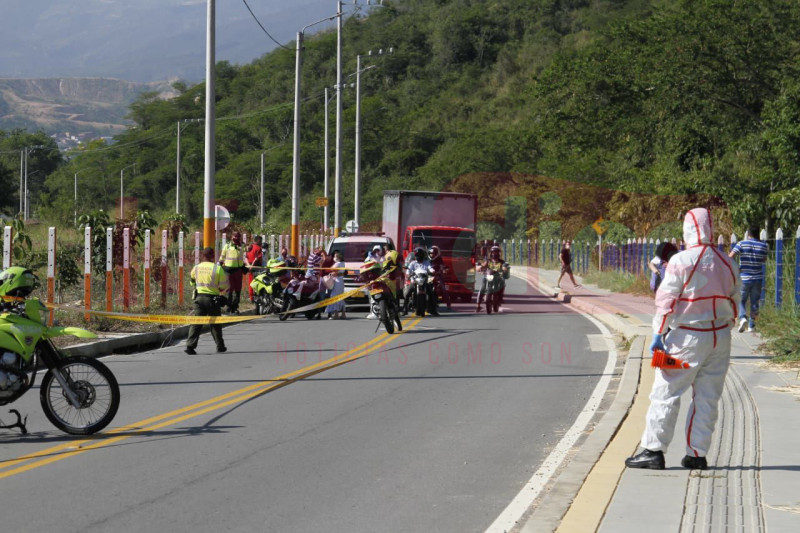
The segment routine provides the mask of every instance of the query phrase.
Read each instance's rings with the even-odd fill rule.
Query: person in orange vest
[[[221,266],[214,262],[214,248],[207,247],[202,250],[202,262],[194,266],[190,275],[190,283],[195,287],[194,306],[194,316],[220,316],[224,298],[223,293],[228,289],[228,278]],[[190,355],[195,355],[202,326],[194,324],[190,326],[185,352]],[[211,334],[219,353],[223,353],[227,351],[222,334],[222,329],[220,324],[210,324]]]
[[[263,258],[262,237],[259,235],[255,235],[253,244],[250,244],[244,257],[245,265],[248,271],[247,284],[249,295],[251,302],[254,300],[254,295],[253,290],[250,284],[258,273],[258,269],[264,266]]]
[[[226,244],[221,253],[219,261],[229,278],[228,303],[228,314],[238,314],[243,275],[245,269],[244,256],[244,247],[242,243],[242,236],[240,232],[234,232],[231,241]]]

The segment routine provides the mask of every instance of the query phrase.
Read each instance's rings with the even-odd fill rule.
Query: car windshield
[[[470,230],[423,229],[425,230],[414,230],[412,234],[412,241],[415,247],[418,245],[428,249],[435,245],[439,247],[440,251],[445,255],[458,256],[462,257],[467,256],[471,256],[475,247],[475,232]]]
[[[332,256],[335,251],[341,252],[344,261],[349,263],[356,262],[363,262],[366,258],[367,254],[372,250],[375,245],[382,246],[386,245],[386,241],[364,242],[334,242],[331,244],[329,254]]]

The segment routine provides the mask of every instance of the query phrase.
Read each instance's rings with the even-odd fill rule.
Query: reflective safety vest
[[[244,254],[243,250],[231,242],[226,244],[222,251],[221,258],[225,267],[232,268],[238,268],[244,266]]]
[[[194,266],[191,273],[191,279],[197,290],[198,294],[220,295],[223,292],[227,291],[228,287],[228,281],[227,276],[221,267],[217,264],[212,262],[207,261]]]

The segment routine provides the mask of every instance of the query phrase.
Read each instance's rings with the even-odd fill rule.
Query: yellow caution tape
[[[254,320],[264,318],[262,315],[244,316],[193,316],[171,315],[146,315],[99,311],[87,311],[94,315],[111,319],[136,322],[155,323],[174,325],[195,325],[226,324]],[[72,310],[83,312],[88,312],[85,310],[72,308]]]

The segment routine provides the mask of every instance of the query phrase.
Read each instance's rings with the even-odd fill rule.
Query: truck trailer
[[[464,193],[421,191],[388,190],[384,192],[382,232],[393,241],[404,260],[419,246],[428,250],[435,245],[439,247],[447,270],[444,276],[445,287],[451,298],[470,302],[474,291],[475,277],[476,229],[477,215],[477,195]]]

